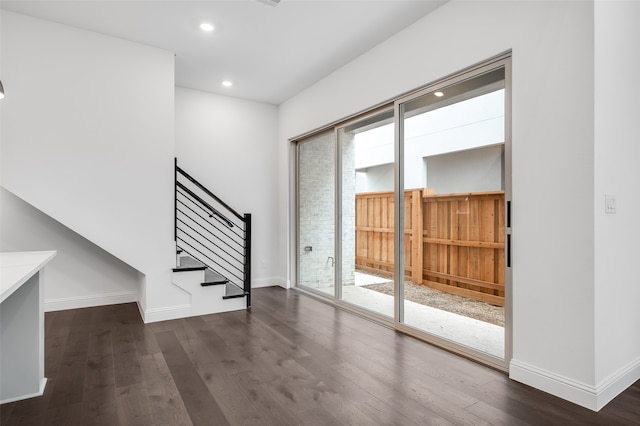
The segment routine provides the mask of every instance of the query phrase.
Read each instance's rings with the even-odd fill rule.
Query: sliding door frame
[[[336,190],[336,197],[335,201],[336,209],[336,235],[341,238],[336,238],[336,263],[340,265],[336,269],[335,284],[336,282],[335,303],[340,306],[357,313],[368,318],[392,327],[393,325],[393,318],[388,317],[377,312],[355,305],[344,300],[342,292],[343,287],[342,282],[342,248],[343,222],[342,220],[343,202],[342,198],[343,148],[340,138],[340,130],[387,112],[393,111],[394,107],[394,103],[390,102],[339,123],[334,126],[334,134],[336,146],[336,180],[335,184]]]
[[[395,131],[395,215],[394,280],[395,306],[394,328],[399,331],[478,361],[504,371],[508,371],[509,363],[512,357],[512,263],[506,257],[511,252],[510,248],[505,247],[505,339],[504,360],[460,344],[420,330],[404,324],[404,263],[405,259],[404,246],[404,233],[397,230],[404,230],[404,143],[404,105],[408,102],[495,69],[504,68],[505,74],[505,139],[504,143],[505,157],[504,175],[505,189],[505,209],[511,205],[512,195],[511,170],[511,54],[507,54],[432,84],[412,93],[396,99],[394,103]],[[512,240],[510,225],[505,230],[505,246]],[[505,213],[505,218],[511,213],[509,208]],[[507,218],[507,225],[511,224]]]
[[[513,330],[512,325],[513,319],[512,298],[513,278],[511,258],[506,259],[512,252],[511,247],[505,248],[505,337],[504,360],[477,350],[417,329],[404,324],[404,213],[404,156],[403,147],[400,142],[403,138],[403,104],[413,99],[480,74],[499,68],[505,68],[505,135],[504,148],[505,216],[507,224],[505,231],[505,246],[513,241],[510,215],[512,210],[512,148],[511,139],[512,129],[511,120],[512,114],[511,91],[512,83],[511,52],[508,51],[430,84],[323,127],[291,139],[292,167],[292,178],[294,182],[291,186],[292,217],[291,226],[295,242],[291,240],[292,253],[290,253],[291,276],[296,278],[291,288],[367,318],[406,334],[500,370],[507,372],[512,355]],[[391,321],[388,317],[362,308],[342,300],[342,184],[342,148],[338,137],[340,129],[390,109],[394,110],[395,139],[394,146],[395,235],[394,240],[394,317]],[[300,279],[299,255],[300,251],[299,224],[299,177],[298,146],[309,138],[326,132],[333,132],[335,160],[335,264],[334,293],[333,297],[299,285]]]

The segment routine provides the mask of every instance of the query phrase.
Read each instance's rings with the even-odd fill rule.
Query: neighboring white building
[[[502,180],[503,148],[499,145],[504,143],[504,89],[408,118],[405,123],[405,177],[404,188],[434,188],[435,193],[445,193],[483,191],[505,189]],[[394,124],[388,124],[355,135],[356,159],[356,192],[392,191],[394,187]],[[452,183],[450,177],[445,179],[445,169],[449,170],[450,176],[456,175],[458,180]]]

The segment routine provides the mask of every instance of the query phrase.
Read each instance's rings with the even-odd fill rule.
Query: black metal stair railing
[[[175,163],[175,231],[174,236],[177,247],[189,256],[205,265],[242,291],[246,299],[248,309],[251,305],[251,214],[239,214],[194,178],[178,166],[176,158]]]

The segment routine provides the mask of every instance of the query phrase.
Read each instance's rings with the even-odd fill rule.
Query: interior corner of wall
[[[142,321],[146,324],[147,322],[146,315],[146,311],[143,307],[139,299],[137,303],[137,304]]]
[[[138,280],[139,284],[138,303],[142,318],[145,323],[185,317],[191,312],[191,295],[173,283],[171,269],[165,268],[154,273],[145,273],[139,272]]]
[[[509,374],[509,378],[516,381],[546,392],[550,394],[594,411],[598,411],[598,394],[597,389],[593,386],[530,364],[518,360],[512,359],[510,363]]]
[[[139,308],[144,320],[144,311],[146,311],[147,303],[146,280],[146,275],[141,272],[138,272],[138,300],[137,300]]]
[[[596,387],[596,405],[595,410],[598,411],[608,404],[608,403],[634,383],[640,379],[640,357],[636,357],[636,358],[600,382]]]

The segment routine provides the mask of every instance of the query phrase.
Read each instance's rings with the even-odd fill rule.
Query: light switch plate
[[[605,213],[608,214],[615,214],[616,212],[616,199],[615,195],[605,194]]]

